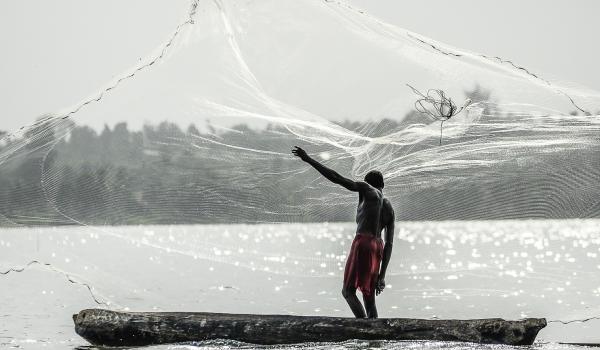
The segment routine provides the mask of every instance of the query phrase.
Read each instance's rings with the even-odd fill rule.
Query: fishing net
[[[296,144],[328,166],[349,177],[360,180],[370,169],[381,170],[385,179],[385,191],[400,221],[600,218],[600,93],[573,84],[552,81],[509,60],[459,49],[381,21],[340,1],[203,1],[195,0],[179,25],[160,47],[78,104],[40,117],[35,123],[4,134],[0,146],[0,223],[4,226],[122,225],[295,223],[353,221],[356,195],[328,182],[289,152]],[[194,257],[202,257],[250,269],[272,268],[270,272],[315,275],[311,269],[272,267],[276,253],[252,266],[239,256],[263,254],[235,240],[225,247],[202,241],[181,248],[142,231],[128,237],[136,244]],[[312,257],[325,276],[338,272],[345,255]],[[129,236],[118,230],[100,229],[116,238]],[[104,290],[119,290],[118,282],[106,282]]]
[[[3,194],[0,212],[5,225],[258,222],[335,221],[351,220],[355,197],[328,184],[287,152],[294,145],[300,145],[335,169],[354,178],[361,178],[369,169],[379,169],[386,175],[386,194],[395,204],[399,220],[595,217],[599,216],[598,141],[600,95],[593,91],[549,81],[510,61],[460,50],[382,22],[342,3],[328,2],[289,3],[272,1],[244,4],[214,1],[193,3],[187,18],[156,52],[81,103],[43,117],[33,124],[4,136],[0,156]]]

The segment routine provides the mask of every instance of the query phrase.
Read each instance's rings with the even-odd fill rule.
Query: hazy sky
[[[514,61],[544,76],[561,81],[574,82],[600,91],[600,65],[597,60],[600,54],[598,17],[600,13],[600,0],[504,0],[500,1],[460,0],[401,1],[389,0],[350,0],[350,2],[383,20],[453,46],[489,55],[500,56]]]
[[[55,111],[78,102],[121,73],[166,40],[189,9],[189,0],[26,0],[3,0],[0,4],[0,40],[2,47],[0,58],[0,130],[13,130],[32,121],[42,114]],[[560,0],[544,1],[505,0],[501,1],[457,0],[404,1],[390,0],[348,0],[353,4],[388,22],[457,47],[510,59],[543,76],[562,81],[573,82],[600,90],[600,73],[597,66],[600,49],[597,43],[600,2],[595,0]]]

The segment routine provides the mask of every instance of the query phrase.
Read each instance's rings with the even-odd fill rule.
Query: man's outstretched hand
[[[295,146],[292,150],[292,154],[298,157],[304,161],[308,160],[309,158],[308,154],[301,148],[297,146]]]
[[[385,279],[381,277],[379,277],[377,282],[376,285],[376,295],[378,295],[382,293],[385,288],[386,284],[385,283]]]

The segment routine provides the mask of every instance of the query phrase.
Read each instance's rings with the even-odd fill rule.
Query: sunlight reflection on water
[[[322,224],[93,227],[73,227],[0,230],[0,270],[23,265],[34,258],[46,262],[81,282],[91,285],[97,298],[110,303],[113,309],[297,314],[311,315],[351,316],[340,293],[344,263],[354,232],[353,224]],[[393,255],[387,278],[388,289],[377,299],[381,317],[447,318],[476,318],[499,317],[513,319],[528,317],[568,320],[600,315],[600,286],[598,253],[600,249],[600,220],[568,220],[561,221],[419,222],[398,223]],[[25,272],[6,275],[0,281],[0,295],[4,301],[0,331],[0,343],[29,347],[44,342],[53,349],[86,344],[73,331],[70,315],[84,308],[97,307],[84,286],[71,284],[60,273],[32,265]],[[538,337],[541,341],[597,342],[599,322],[564,324],[551,323]],[[385,348],[420,347],[427,343],[417,342],[390,344],[383,342]],[[335,345],[344,348],[363,348],[364,342]],[[455,344],[429,343],[428,347],[462,347]]]

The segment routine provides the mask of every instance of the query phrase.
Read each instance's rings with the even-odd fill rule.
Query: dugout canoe
[[[93,345],[118,346],[138,346],[158,344],[181,343],[217,339],[227,339],[256,344],[287,344],[311,342],[339,342],[353,339],[370,340],[434,340],[516,345],[531,345],[542,328],[546,326],[546,320],[541,318],[531,318],[514,321],[499,319],[451,320],[435,320],[395,318],[373,320],[335,317],[237,314],[187,312],[119,312],[101,309],[86,309],[73,316],[75,331]]]

